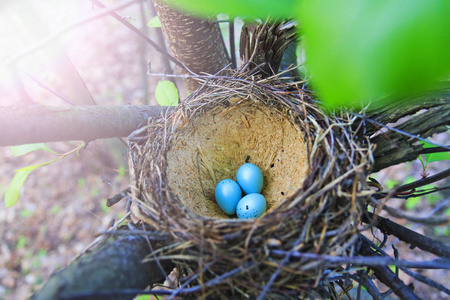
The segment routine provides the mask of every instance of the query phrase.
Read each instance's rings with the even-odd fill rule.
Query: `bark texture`
[[[160,19],[164,35],[173,56],[184,64],[188,69],[197,74],[201,72],[211,74],[215,74],[229,64],[230,62],[221,34],[218,23],[210,20],[200,19],[179,12],[166,5],[163,0],[153,0],[154,7]],[[194,91],[199,85],[197,81],[190,79],[185,81],[189,91]],[[184,69],[179,70],[184,74],[193,75]]]
[[[133,299],[136,295],[131,295],[117,294],[117,291],[129,289],[145,289],[149,284],[164,281],[165,276],[155,261],[144,263],[142,261],[150,252],[149,245],[144,237],[131,235],[114,238],[110,238],[90,252],[82,256],[63,269],[54,272],[42,288],[30,298],[34,300],[63,299]],[[161,262],[162,267],[167,270],[164,272],[170,271],[170,262]]]
[[[418,139],[412,138],[411,135],[427,138],[436,133],[443,132],[447,130],[446,126],[450,124],[450,93],[441,97],[431,97],[428,99],[424,98],[420,101],[408,100],[414,103],[409,105],[397,102],[381,106],[377,110],[369,112],[367,115],[369,119],[366,123],[368,132],[382,130],[375,136],[371,137],[371,142],[377,145],[374,152],[375,163],[373,173],[391,166],[416,159],[423,148]],[[389,125],[397,130],[383,128],[382,124],[387,124],[396,122],[405,117],[409,118],[397,125]],[[425,109],[428,109],[420,113],[419,112]],[[403,134],[408,133],[409,135]]]
[[[17,108],[11,107],[4,107],[0,108],[0,126],[1,130],[0,139],[0,146],[8,146],[41,142],[50,142],[76,140],[90,141],[101,138],[126,137],[133,131],[141,126],[146,124],[149,118],[160,116],[166,109],[161,107],[124,105],[116,106],[111,105],[105,106],[78,106],[63,108],[50,108],[37,105]]]

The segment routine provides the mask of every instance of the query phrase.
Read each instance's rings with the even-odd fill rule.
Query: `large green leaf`
[[[193,1],[179,0],[166,0],[166,2],[173,5],[182,10],[202,16],[207,16],[216,15],[219,13],[225,13],[231,16],[243,16],[253,18],[270,16],[275,17],[293,17],[296,13],[298,5],[301,1],[299,0],[246,0],[197,0]]]
[[[176,106],[178,105],[179,99],[178,91],[176,87],[173,82],[169,81],[160,81],[157,86],[155,90],[155,97],[157,101],[160,106]]]
[[[50,149],[45,143],[37,143],[33,144],[27,144],[16,146],[11,146],[10,149],[11,153],[16,157],[35,151],[39,150],[43,150],[52,153],[56,155],[60,155],[59,154]]]
[[[15,175],[11,183],[8,187],[5,194],[5,199],[4,199],[6,207],[10,207],[14,205],[18,200],[20,193],[21,188],[25,182],[29,174],[34,170],[40,167],[50,164],[55,161],[48,162],[36,165],[28,166],[24,168],[17,170]]]
[[[450,0],[416,0],[412,1],[394,0],[344,0],[338,1],[322,0],[304,1],[299,12],[306,45],[305,49],[308,69],[312,77],[313,85],[328,106],[355,105],[388,96],[406,96],[432,88],[442,79],[450,76],[450,56],[448,52],[450,48]]]

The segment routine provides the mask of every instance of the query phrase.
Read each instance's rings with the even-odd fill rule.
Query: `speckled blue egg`
[[[236,207],[238,203],[242,197],[242,192],[240,186],[234,181],[230,179],[224,179],[218,183],[215,189],[215,197],[217,202],[220,207],[226,214],[230,215],[234,215],[236,212]]]
[[[260,193],[262,189],[263,185],[263,176],[261,170],[255,165],[250,163],[246,163],[240,167],[237,172],[237,182],[240,186],[246,195],[247,194],[256,193]]]
[[[243,197],[238,203],[236,209],[236,213],[239,219],[250,219],[257,218],[263,215],[266,210],[266,201],[263,195],[256,193],[252,193]]]

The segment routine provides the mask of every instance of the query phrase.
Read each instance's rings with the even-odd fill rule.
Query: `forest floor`
[[[53,271],[67,264],[95,240],[97,234],[107,229],[112,219],[117,222],[125,213],[125,201],[120,202],[111,208],[105,207],[106,199],[129,186],[126,158],[126,147],[118,140],[92,141],[81,151],[53,164],[37,169],[31,173],[22,190],[18,203],[9,209],[0,204],[0,299],[15,300],[27,299],[50,275]],[[110,18],[104,18],[95,21],[86,26],[67,34],[71,42],[66,53],[98,104],[138,104],[155,103],[150,96],[158,79],[145,77],[146,61],[151,58],[154,71],[158,70],[158,60],[149,48],[142,50],[140,40],[126,28]],[[41,151],[14,158],[8,147],[0,148],[0,202],[3,203],[4,194],[17,169],[55,159],[54,155]],[[377,178],[385,188],[408,180],[420,178],[420,163],[416,162],[395,167],[377,174]],[[71,97],[71,88],[64,85],[63,75],[59,69],[39,69],[40,79],[55,90],[62,90]],[[402,242],[395,245],[399,250],[401,259],[416,261],[432,259],[433,256],[416,249],[412,251]],[[449,244],[449,227],[418,226],[415,230],[430,237],[441,239]],[[56,103],[60,100],[26,81],[27,89],[37,102]],[[443,300],[449,297],[420,283],[414,283],[417,293],[422,299]],[[422,199],[417,204],[407,206],[410,214],[424,215],[438,204],[428,199]],[[450,281],[449,271],[433,270],[420,272],[445,285]],[[64,153],[77,147],[78,142],[49,143],[50,148],[59,153]],[[14,105],[13,93],[8,94],[0,81],[0,106]],[[135,5],[120,14],[135,17],[130,19],[136,24],[139,19],[139,5]],[[76,20],[81,16],[90,15],[91,5],[87,0],[87,5],[78,14]],[[394,207],[405,209],[405,202],[396,200],[389,204]],[[412,226],[403,220],[396,220],[401,224]],[[411,279],[400,274],[407,284]],[[445,166],[440,165],[438,170],[443,170]],[[432,167],[429,172],[438,171]],[[439,198],[449,198],[449,194]],[[144,81],[148,88],[143,88]]]

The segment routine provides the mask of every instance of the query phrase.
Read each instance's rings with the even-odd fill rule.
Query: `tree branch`
[[[416,299],[419,300],[419,298],[415,295],[411,289],[402,282],[395,273],[390,270],[389,266],[371,266],[371,268],[378,279],[387,286],[401,299],[405,299],[412,300]],[[361,246],[359,251],[361,255],[368,256],[374,256],[379,257],[371,248],[366,242],[364,238],[362,241]]]
[[[154,49],[169,59],[181,68],[186,70],[189,71],[189,70],[184,64],[174,57],[169,54],[162,48],[138,29],[130,23],[126,21],[119,15],[113,11],[109,9],[109,14],[118,21],[125,26],[130,29],[136,34],[142,38],[147,42],[154,47]],[[99,7],[104,8],[108,8],[98,0],[91,0],[92,2],[93,3]]]
[[[71,295],[81,293],[86,296],[82,299],[100,299],[95,296],[98,292],[106,292],[110,290],[133,289],[143,289],[153,283],[164,281],[164,273],[171,269],[171,263],[168,261],[161,262],[165,271],[159,269],[156,261],[143,263],[144,258],[150,253],[150,249],[146,239],[141,236],[124,235],[126,236],[111,237],[90,252],[82,256],[63,269],[53,273],[49,279],[39,291],[31,297],[32,300],[57,299],[71,299]],[[135,294],[110,296],[108,299],[134,299]]]
[[[100,106],[89,105],[63,108],[52,108],[41,106],[32,106],[16,108],[6,107],[0,107],[0,128],[2,128],[2,133],[0,136],[0,146],[8,146],[41,142],[50,142],[76,140],[90,141],[103,138],[126,137],[133,131],[141,126],[146,124],[149,118],[161,116],[167,109],[166,107],[146,106],[134,106],[128,105],[114,106],[110,105]]]
[[[116,11],[124,8],[133,4],[138,0],[132,0],[125,3],[115,6],[108,10],[103,11],[99,13],[85,19],[69,25],[64,27],[56,32],[48,36],[47,37],[14,55],[5,60],[4,66],[13,65],[19,60],[26,56],[36,52],[39,49],[43,47],[67,32],[77,27],[98,19],[108,15],[112,11]]]
[[[162,29],[172,54],[175,58],[183,63],[188,69],[197,74],[202,73],[215,74],[221,70],[230,63],[224,42],[217,22],[213,22],[209,20],[196,18],[176,11],[160,0],[153,0],[154,7],[160,19]],[[198,82],[190,78],[185,80],[187,88],[191,92],[199,87]],[[181,68],[182,74],[193,74]]]
[[[396,193],[398,193],[407,191],[429,184],[438,181],[450,176],[450,168],[446,170],[436,174],[432,176],[427,177],[408,184],[403,185],[395,189]]]
[[[444,244],[438,241],[425,236],[411,230],[395,223],[387,219],[380,216],[376,216],[373,214],[368,212],[362,216],[362,221],[366,223],[376,227],[386,234],[395,236],[401,240],[411,245],[411,248],[417,247],[423,250],[434,254],[438,256],[446,258],[450,258],[450,247],[448,247]]]

